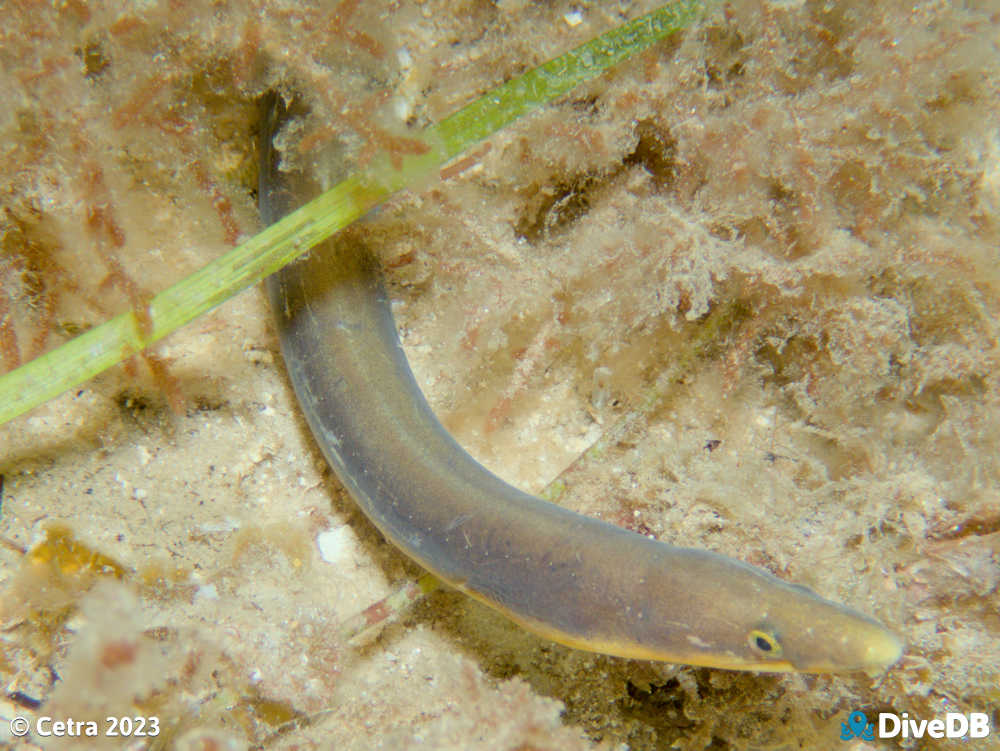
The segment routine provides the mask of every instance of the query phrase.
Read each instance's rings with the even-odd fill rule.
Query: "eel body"
[[[874,620],[743,562],[703,550],[672,546],[560,507],[517,490],[489,472],[460,447],[436,419],[413,376],[401,346],[377,264],[363,247],[326,243],[267,280],[286,366],[303,412],[323,453],[364,513],[391,542],[446,583],[495,608],[534,633],[572,647],[614,655],[739,670],[819,672],[880,671],[902,655],[902,642]],[[261,140],[260,207],[264,222],[274,222],[315,191],[304,177],[282,171],[270,137],[284,117],[280,98],[272,95]]]

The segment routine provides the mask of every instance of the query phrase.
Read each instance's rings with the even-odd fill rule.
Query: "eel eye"
[[[782,651],[782,647],[774,633],[770,631],[758,629],[753,629],[748,634],[748,642],[751,648],[756,652],[767,657],[776,657],[780,655]]]

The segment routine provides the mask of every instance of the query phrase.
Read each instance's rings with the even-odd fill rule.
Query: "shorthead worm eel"
[[[712,552],[669,545],[571,511],[521,492],[497,478],[466,453],[435,418],[412,374],[400,343],[377,263],[363,249],[327,243],[268,279],[267,288],[276,318],[284,360],[300,404],[318,444],[342,482],[370,520],[398,548],[449,585],[494,608],[535,634],[572,647],[613,655],[738,670],[818,672],[881,671],[897,661],[903,650],[899,639],[872,619],[748,564]],[[281,171],[271,137],[287,116],[280,96],[270,96],[261,141],[259,204],[264,222],[276,221],[313,190],[304,176]]]

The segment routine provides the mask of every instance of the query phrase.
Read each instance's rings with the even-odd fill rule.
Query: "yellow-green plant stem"
[[[362,174],[354,175],[192,275],[155,296],[148,305],[146,323],[134,312],[120,315],[0,377],[0,425],[135,354],[277,270],[362,215],[396,191],[425,177],[441,164],[524,115],[691,23],[705,3],[693,0],[680,0],[618,27],[495,88],[426,131],[420,136],[428,146],[426,153],[404,159],[401,165],[393,166],[385,155]]]

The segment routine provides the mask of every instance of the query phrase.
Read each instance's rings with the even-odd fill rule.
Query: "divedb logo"
[[[870,722],[864,712],[855,711],[850,713],[846,722],[842,723],[840,738],[845,741],[855,738],[871,741],[876,737],[883,738],[917,739],[926,738],[960,738],[977,739],[989,737],[991,731],[989,714],[984,713],[964,713],[950,712],[946,714],[944,719],[936,718],[931,720],[910,718],[907,712],[899,714],[882,712],[878,714],[877,723]]]

